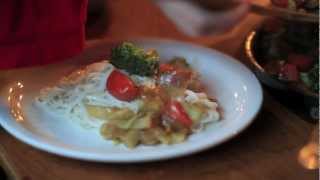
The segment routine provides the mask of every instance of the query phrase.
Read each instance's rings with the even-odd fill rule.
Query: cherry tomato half
[[[114,96],[116,98],[123,101],[131,101],[135,99],[138,95],[139,93],[139,89],[135,84],[128,76],[121,72],[117,70],[114,70],[110,75],[107,80],[107,82],[106,87],[110,94]]]
[[[185,111],[183,107],[180,103],[180,102],[174,100],[170,100],[166,105],[164,112],[167,116],[176,121],[180,123],[184,126],[190,128],[192,124],[192,120],[191,119]]]

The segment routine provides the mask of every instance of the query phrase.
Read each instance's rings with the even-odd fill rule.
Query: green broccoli
[[[132,44],[132,43],[125,42],[120,45],[112,49],[111,58],[111,64],[120,69],[122,69],[126,71],[130,74],[134,74],[142,76],[151,76],[155,75],[158,71],[159,65],[159,57],[158,53],[154,50],[151,50],[147,52],[144,52],[144,50]]]

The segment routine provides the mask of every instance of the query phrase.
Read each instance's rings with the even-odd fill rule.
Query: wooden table
[[[167,179],[180,179],[227,180],[231,179],[244,180],[276,180],[280,179],[301,180],[314,179],[318,177],[318,171],[305,169],[298,161],[299,151],[310,141],[310,135],[313,130],[318,129],[317,125],[308,123],[265,93],[265,98],[262,110],[252,125],[240,135],[230,141],[210,150],[190,156],[161,162],[138,164],[106,164],[78,161],[57,156],[40,151],[20,142],[0,128],[0,162],[8,172],[10,177],[14,179],[35,180],[64,179],[68,180],[75,179],[80,180],[95,179],[111,180],[134,179],[138,180]],[[110,26],[99,36],[118,39],[141,36],[151,36],[171,38],[199,43],[216,48],[238,58],[242,57],[242,44],[246,34],[261,18],[251,14],[239,26],[229,33],[220,36],[192,39],[180,33],[168,19],[148,0],[133,1],[129,0],[118,0],[116,1],[108,1],[109,16]],[[97,41],[89,41],[88,47],[93,47],[102,43]],[[88,48],[87,51],[99,53],[99,49],[95,50]]]

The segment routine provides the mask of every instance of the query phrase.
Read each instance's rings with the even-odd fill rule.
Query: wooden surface
[[[58,180],[70,180],[74,179],[81,180],[93,179],[98,180],[127,180],[180,179],[227,180],[231,179],[242,180],[307,180],[316,179],[319,171],[306,169],[298,162],[298,156],[300,149],[309,142],[311,132],[319,127],[308,123],[280,104],[266,93],[263,107],[260,113],[252,125],[237,137],[228,142],[204,152],[191,156],[160,162],[140,164],[106,164],[78,161],[49,154],[35,149],[17,140],[0,128],[0,161],[12,178],[28,180]],[[119,0],[115,1],[109,1],[108,6],[111,25],[99,36],[117,39],[140,36],[156,36],[191,41],[214,47],[236,57],[242,57],[242,43],[246,33],[261,19],[251,14],[235,29],[227,34],[216,37],[210,37],[194,39],[185,36],[178,32],[171,22],[166,19],[156,7],[147,0],[132,1],[128,0]],[[91,48],[101,43],[96,41],[90,41],[85,57],[97,57],[105,53],[105,48]]]

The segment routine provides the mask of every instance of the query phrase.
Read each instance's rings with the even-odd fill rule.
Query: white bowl
[[[199,46],[187,43],[165,40],[139,40],[134,42],[144,48],[153,48],[158,51],[162,60],[164,61],[176,56],[185,57],[194,69],[199,72],[208,89],[208,93],[212,96],[217,98],[220,105],[223,110],[223,118],[217,123],[209,124],[204,131],[191,135],[184,143],[172,145],[140,146],[132,150],[128,149],[122,145],[115,145],[110,141],[104,140],[99,134],[98,129],[84,129],[75,123],[65,119],[54,118],[50,116],[33,106],[33,99],[38,93],[40,88],[52,84],[64,74],[79,65],[71,65],[67,63],[64,65],[36,68],[5,73],[4,79],[3,83],[8,82],[0,91],[0,123],[3,128],[18,139],[36,148],[59,155],[72,158],[91,161],[106,162],[139,162],[160,160],[183,156],[198,152],[218,145],[228,140],[238,134],[251,124],[260,109],[263,99],[261,86],[253,73],[242,64],[230,57],[214,50]],[[11,97],[11,104],[7,102],[9,94]]]

